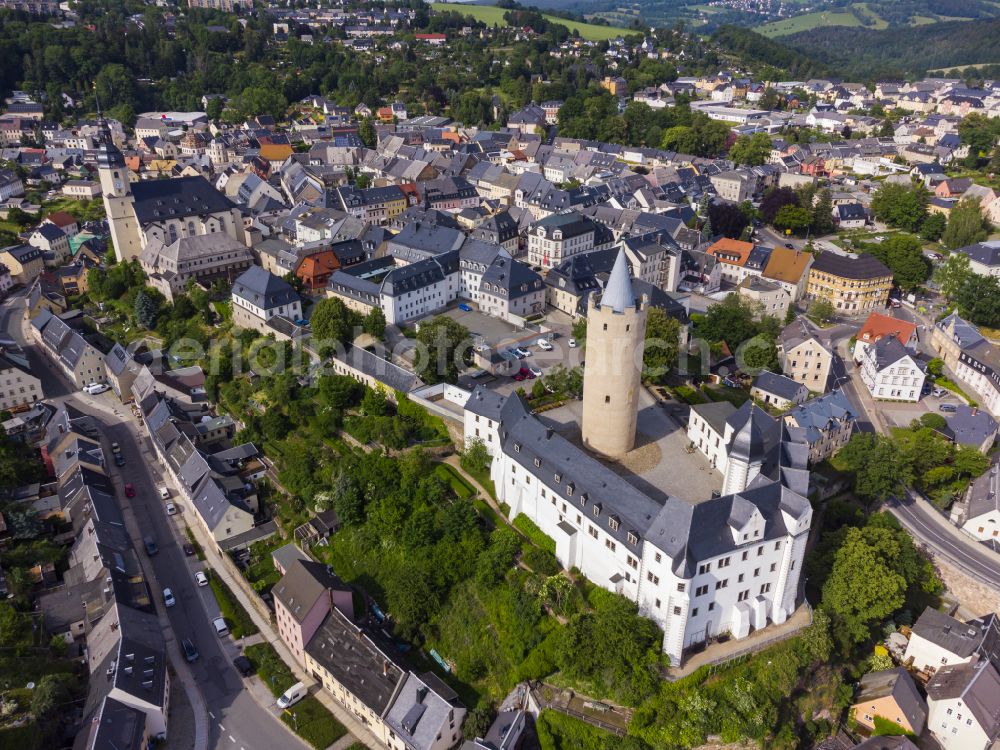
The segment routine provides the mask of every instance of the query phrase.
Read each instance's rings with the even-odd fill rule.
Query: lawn
[[[690,405],[694,405],[706,403],[708,399],[699,391],[692,387],[687,385],[681,385],[671,389],[676,399]]]
[[[749,394],[744,390],[735,388],[731,388],[724,386],[717,387],[713,386],[703,385],[701,390],[712,402],[728,401],[737,407],[741,406],[749,399]]]
[[[469,16],[488,25],[507,26],[504,16],[508,9],[491,6],[473,5],[435,2],[430,4],[433,10],[444,12],[453,11]],[[636,33],[622,28],[575,22],[552,16],[544,15],[549,22],[562,25],[572,30],[576,30],[583,39],[594,41],[598,41],[610,39],[629,33]]]
[[[323,750],[347,734],[347,730],[319,701],[315,696],[310,695],[290,708],[285,710],[282,715],[282,721],[311,746],[317,750]]]
[[[437,464],[434,470],[435,475],[450,486],[455,495],[463,499],[468,499],[474,496],[476,493],[475,489],[451,466],[446,464]]]
[[[758,33],[770,37],[777,37],[789,35],[822,27],[835,26],[862,27],[861,21],[848,9],[829,12],[818,12],[808,13],[768,23],[754,29]],[[858,3],[853,6],[863,15],[873,20],[873,24],[864,28],[877,29],[883,29],[888,26],[887,22],[870,9],[866,3]]]
[[[288,543],[284,539],[276,535],[250,545],[250,562],[248,566],[243,572],[244,577],[259,594],[269,590],[280,580],[280,573],[274,565],[272,558],[272,552]]]
[[[228,587],[213,573],[209,578],[209,584],[219,605],[220,611],[227,624],[233,637],[238,638],[257,633],[259,629]]]

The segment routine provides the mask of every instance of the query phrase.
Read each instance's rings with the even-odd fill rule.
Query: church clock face
[[[121,181],[117,180],[114,181],[114,186],[115,190],[120,190],[122,189],[122,185]]]

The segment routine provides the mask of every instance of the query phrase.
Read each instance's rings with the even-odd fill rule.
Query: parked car
[[[249,677],[254,671],[253,665],[249,658],[244,655],[239,655],[232,660],[233,665],[243,677]]]
[[[952,413],[957,412],[957,407],[955,404],[947,403],[943,403],[939,405],[939,410],[943,412]]]
[[[518,348],[511,348],[507,350],[511,356],[519,359],[523,359],[526,355],[521,354]]]
[[[521,379],[533,379],[536,377],[533,373],[532,370],[527,367],[522,366],[517,374],[521,376]]]
[[[188,662],[193,662],[199,658],[199,653],[192,640],[186,638],[182,640],[182,648],[184,652],[185,658]]]
[[[163,597],[165,606],[169,608],[175,606],[176,600],[173,594],[171,589],[169,587],[163,589]]]
[[[791,243],[785,243],[784,247],[788,249],[795,249],[795,246]]]
[[[169,516],[176,515],[177,511],[177,508],[175,504],[171,502],[167,502],[165,506],[167,515]]]
[[[301,319],[301,318],[294,321],[295,325],[302,327],[306,327],[309,325],[309,321],[306,319]]]
[[[525,380],[527,376],[523,373],[523,368],[517,372],[512,376],[514,380],[520,382]]]
[[[539,339],[537,342],[538,347],[543,351],[552,351],[554,346],[545,339]]]
[[[183,549],[185,556],[195,556],[195,549],[193,545],[189,543],[183,544]]]
[[[119,454],[121,450],[120,446],[118,442],[113,442],[111,445],[112,452],[117,455],[118,454]]]
[[[946,389],[940,387],[936,387],[932,389],[932,394],[934,397],[941,398],[946,396],[948,392]]]
[[[158,548],[154,538],[150,536],[146,536],[143,540],[147,555],[152,556],[158,553]]]
[[[161,499],[167,499],[170,497],[170,493],[167,487],[160,485],[162,486],[158,486],[158,492]]]
[[[463,303],[458,304],[458,309],[464,312],[471,312],[472,310],[471,306],[468,306],[470,305]]]
[[[308,690],[304,683],[298,682],[283,693],[277,700],[277,706],[281,709],[286,709],[299,702],[308,695]]]
[[[126,497],[131,498],[135,498],[136,492],[134,486],[130,483],[126,483],[124,488]]]
[[[219,637],[224,637],[229,635],[229,629],[223,617],[219,617],[212,620],[212,625]]]
[[[529,370],[531,377],[541,377],[542,373],[541,369],[535,366],[531,366]]]
[[[198,586],[208,586],[209,582],[207,575],[202,571],[197,571],[195,574],[195,578]]]
[[[531,354],[531,352],[521,347],[514,348],[514,350],[518,357],[523,359],[529,357]]]
[[[115,455],[114,460],[115,465],[120,467],[126,464],[126,460],[123,454],[119,453]]]
[[[577,342],[575,338],[570,338],[568,341],[568,346],[571,348],[576,348],[577,346]]]
[[[100,383],[92,382],[84,387],[82,390],[90,395],[98,395],[107,391],[110,389],[108,385]]]

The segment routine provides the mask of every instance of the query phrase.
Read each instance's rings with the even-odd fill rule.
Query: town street
[[[173,691],[185,690],[185,675],[201,696],[191,696],[199,728],[171,727],[171,735],[191,736],[190,744],[179,745],[171,741],[169,747],[191,747],[201,750],[206,728],[209,749],[246,750],[304,749],[308,747],[256,702],[231,663],[240,650],[231,639],[219,639],[210,623],[219,612],[210,588],[197,586],[192,574],[201,567],[196,558],[183,555],[181,534],[168,517],[157,491],[161,476],[152,449],[127,408],[119,404],[112,391],[93,397],[75,391],[55,366],[25,337],[22,325],[23,294],[9,297],[0,308],[0,327],[25,348],[33,372],[41,379],[46,399],[55,405],[65,401],[98,419],[105,427],[106,451],[111,441],[119,442],[127,464],[110,470],[133,542],[139,552],[161,619],[165,612],[170,627],[164,631],[174,668],[180,677],[173,683]],[[190,637],[200,653],[200,659],[189,665],[180,659],[179,642]],[[145,554],[140,540],[146,536],[154,536],[160,552],[151,558]],[[167,610],[162,606],[162,588],[170,587],[179,603]],[[137,489],[135,498],[125,498],[123,484],[130,483]]]

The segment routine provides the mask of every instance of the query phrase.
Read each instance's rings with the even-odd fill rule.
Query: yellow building
[[[870,254],[846,255],[828,251],[821,254],[810,269],[806,296],[810,299],[826,299],[831,302],[836,312],[849,315],[866,314],[873,310],[885,308],[893,282],[892,272],[876,258]]]
[[[5,265],[10,272],[11,277],[15,283],[28,285],[44,270],[44,255],[41,249],[28,245],[16,245],[0,250],[0,264]]]

